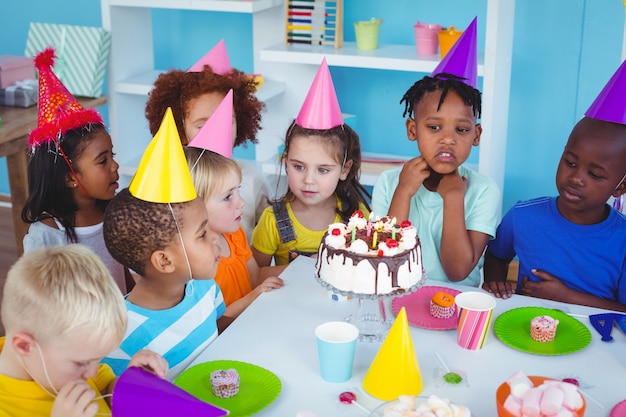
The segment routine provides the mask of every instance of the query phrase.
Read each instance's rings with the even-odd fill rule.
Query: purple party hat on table
[[[295,121],[299,126],[310,129],[323,130],[330,129],[334,127],[342,125],[344,122],[339,105],[331,75],[325,57],[318,70],[298,115]]]
[[[233,140],[233,90],[231,89],[211,116],[204,124],[189,143],[188,146],[204,149],[218,153],[228,158],[232,158]]]
[[[588,117],[600,120],[626,125],[626,60],[625,60],[608,82],[590,107],[584,115]]]
[[[158,377],[138,367],[130,367],[121,374],[115,385],[111,401],[112,417],[166,417],[175,416],[198,417],[219,417],[227,415],[228,411],[205,402],[197,398],[168,381]]]
[[[222,39],[196,63],[191,67],[189,68],[187,72],[203,72],[205,65],[209,65],[215,74],[224,74],[228,72],[232,69],[226,48],[224,40]]]
[[[459,77],[466,78],[464,82],[474,88],[477,88],[477,18],[475,17],[470,24],[431,74],[433,76],[439,73],[446,73],[455,75]]]

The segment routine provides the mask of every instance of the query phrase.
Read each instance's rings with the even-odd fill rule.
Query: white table
[[[342,416],[364,417],[365,413],[356,406],[340,404],[337,399],[339,392],[350,390],[357,393],[359,402],[371,409],[383,402],[364,393],[361,382],[382,343],[358,342],[352,379],[344,383],[330,383],[322,380],[319,373],[314,328],[325,321],[341,320],[355,308],[351,301],[333,301],[326,290],[314,278],[314,260],[300,256],[281,275],[286,282],[283,288],[261,295],[194,363],[226,359],[248,362],[265,368],[276,374],[282,382],[282,391],[274,402],[256,415],[261,416],[295,417],[298,411],[307,410],[314,412],[319,417]],[[626,398],[626,336],[619,328],[612,329],[613,342],[603,342],[587,318],[577,318],[590,329],[592,336],[591,344],[580,351],[566,355],[550,356],[530,354],[513,349],[502,343],[493,332],[493,324],[485,347],[477,351],[466,350],[456,345],[456,330],[439,331],[410,327],[412,337],[424,384],[422,395],[434,394],[468,406],[476,417],[496,417],[495,395],[497,387],[516,371],[521,370],[528,375],[538,375],[559,378],[575,375],[586,386],[585,391],[604,407],[602,408],[588,399],[586,415],[592,417],[608,416],[612,406]],[[523,306],[536,306],[558,308],[573,315],[586,315],[606,312],[596,309],[515,295],[510,300],[498,300],[495,317],[508,310]],[[434,353],[438,351],[450,367],[467,372],[468,384],[460,387],[438,386],[433,375],[434,369],[441,367]],[[479,289],[432,281],[426,284],[452,286],[462,291]]]

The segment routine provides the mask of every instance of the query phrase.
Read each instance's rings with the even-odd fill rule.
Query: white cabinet
[[[259,98],[267,103],[267,110],[263,117],[263,126],[256,149],[257,160],[263,162],[264,171],[271,174],[279,173],[276,155],[287,127],[298,111],[322,58],[326,57],[329,66],[333,66],[430,73],[438,63],[437,56],[417,56],[414,45],[381,45],[374,51],[359,51],[352,42],[344,42],[344,48],[336,49],[331,46],[284,45],[284,0],[101,0],[104,27],[112,32],[112,44],[109,71],[109,110],[111,131],[122,174],[132,175],[150,137],[144,115],[146,95],[159,72],[154,69],[152,38],[151,8],[159,8],[250,13],[252,17],[253,35],[254,71],[263,74],[266,81],[259,93]],[[508,117],[513,30],[515,0],[487,0],[486,39],[483,56],[479,56],[478,75],[483,78],[483,107],[482,118],[483,132],[479,153],[479,171],[495,180],[501,188],[503,184]],[[364,173],[364,182],[371,185],[377,176]]]
[[[255,72],[261,72],[257,67],[257,56],[260,49],[280,42],[283,37],[282,30],[276,30],[284,24],[283,0],[101,0],[103,27],[111,33],[112,40],[108,71],[108,91],[109,123],[114,147],[120,167],[121,182],[124,187],[132,176],[145,149],[151,138],[144,112],[148,93],[157,77],[162,71],[154,68],[154,58],[152,12],[154,8],[219,12],[247,13],[252,15],[253,37],[253,52],[255,56]],[[284,91],[284,83],[273,81],[270,73],[257,94],[262,101],[266,101]]]

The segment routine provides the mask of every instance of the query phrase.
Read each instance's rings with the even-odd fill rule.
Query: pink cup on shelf
[[[457,341],[460,347],[470,350],[477,350],[483,348],[486,342],[493,316],[493,314],[496,304],[496,299],[492,296],[486,293],[475,291],[468,291],[455,296],[455,303],[457,307],[458,320],[457,331]]]
[[[438,32],[444,28],[438,24],[427,24],[418,21],[414,26],[414,28],[417,50],[418,55],[433,55],[437,53],[439,44],[438,36]]]

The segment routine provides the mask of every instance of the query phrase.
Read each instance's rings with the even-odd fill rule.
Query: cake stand
[[[407,289],[403,289],[385,294],[363,294],[340,290],[320,278],[316,272],[314,275],[317,281],[325,288],[335,293],[355,299],[355,310],[343,319],[348,322],[356,326],[359,330],[359,340],[370,342],[383,341],[394,320],[394,316],[390,306],[390,299],[411,293],[423,286],[426,281],[426,273],[423,269],[422,277],[416,284]]]

